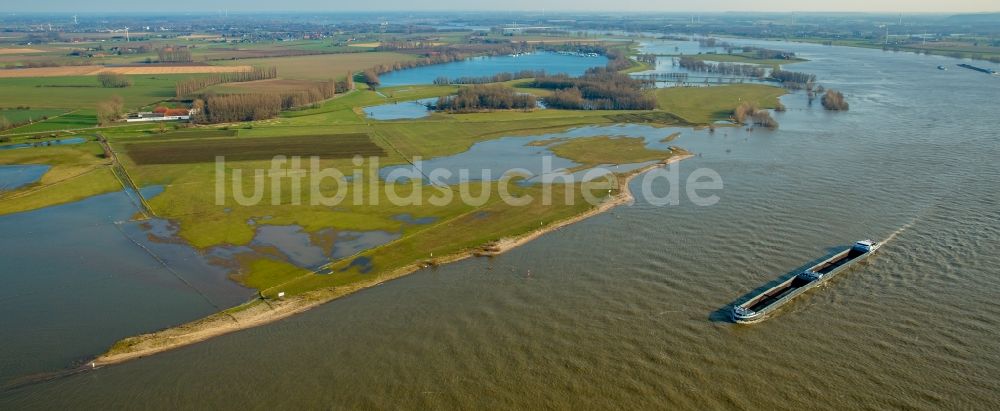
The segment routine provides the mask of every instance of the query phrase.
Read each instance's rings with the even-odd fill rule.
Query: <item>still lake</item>
[[[535,52],[516,56],[511,55],[479,57],[438,65],[426,66],[386,73],[380,76],[382,87],[424,84],[430,84],[440,77],[446,77],[452,79],[463,77],[484,77],[506,72],[515,72],[525,70],[543,70],[552,74],[563,73],[575,76],[582,74],[589,68],[603,66],[608,62],[604,56],[586,56],[544,52]]]

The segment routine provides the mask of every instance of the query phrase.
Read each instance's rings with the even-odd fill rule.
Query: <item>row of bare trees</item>
[[[849,110],[849,104],[847,103],[843,94],[837,90],[829,89],[824,94],[821,99],[821,103],[826,110],[839,111],[845,111]]]
[[[553,94],[543,99],[546,107],[552,108],[586,110],[648,110],[656,108],[656,100],[645,92],[653,83],[649,81],[636,79],[626,74],[619,73],[610,67],[588,69],[582,77],[571,77],[564,74],[538,77],[529,85],[533,87],[554,90]]]
[[[779,124],[770,114],[767,110],[759,109],[755,103],[745,101],[736,107],[733,113],[733,118],[735,122],[742,125],[748,123],[752,125],[770,128],[778,128]]]
[[[812,74],[775,69],[770,73],[769,78],[781,83],[785,87],[796,89],[802,89],[802,88],[811,90],[816,80],[816,76]]]
[[[177,98],[184,98],[202,89],[214,85],[235,82],[244,82],[271,79],[277,78],[277,67],[271,67],[263,68],[261,67],[256,67],[249,71],[245,71],[215,74],[209,76],[195,77],[179,81],[175,85],[175,94]]]
[[[104,125],[117,120],[123,116],[125,112],[124,99],[118,95],[114,95],[108,100],[97,103],[97,117],[99,124]]]
[[[132,86],[133,84],[132,80],[128,77],[122,74],[116,73],[105,73],[107,72],[98,74],[97,78],[102,87],[107,88],[124,88]]]
[[[434,106],[436,110],[462,113],[501,109],[512,109],[531,110],[537,106],[537,101],[534,95],[518,93],[506,85],[493,84],[491,85],[475,85],[459,89],[456,95],[440,97]]]
[[[725,75],[758,78],[764,78],[767,74],[767,69],[756,65],[721,62],[717,63],[707,62],[703,60],[691,57],[681,57],[678,61],[678,66],[689,71],[711,73]]]
[[[183,46],[168,46],[157,49],[158,59],[159,62],[189,62],[193,61],[193,57],[190,48]]]
[[[317,82],[313,88],[276,93],[208,94],[202,99],[196,100],[194,106],[196,113],[193,118],[194,122],[209,123],[219,123],[262,120],[276,117],[281,111],[296,107],[301,107],[331,98],[336,94],[337,84],[331,80],[324,82]]]
[[[503,82],[520,79],[543,77],[547,74],[544,70],[523,70],[514,73],[508,72],[499,73],[489,76],[465,76],[452,79],[442,76],[435,79],[433,83],[437,85],[460,84],[483,84]]]
[[[278,115],[282,108],[282,97],[277,94],[253,93],[255,94],[242,94],[212,95],[206,97],[203,111],[195,115],[194,122],[219,123],[259,120],[272,118]]]
[[[378,73],[376,69],[367,69],[362,72],[361,75],[362,82],[368,85],[373,90],[381,85],[380,80]]]

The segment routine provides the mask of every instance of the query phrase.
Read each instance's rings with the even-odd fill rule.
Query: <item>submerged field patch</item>
[[[320,135],[309,135],[286,137],[270,137],[227,139],[191,140],[180,142],[152,142],[126,144],[127,154],[139,165],[160,164],[184,164],[213,162],[217,156],[225,156],[227,161],[245,161],[270,159],[277,155],[294,156],[319,156],[325,158],[350,158],[356,155],[367,156],[385,156],[385,150],[373,142],[369,135],[360,133]]]

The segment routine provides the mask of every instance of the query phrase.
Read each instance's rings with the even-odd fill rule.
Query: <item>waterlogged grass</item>
[[[49,206],[71,202],[99,194],[115,191],[122,189],[102,156],[103,151],[98,143],[92,142],[71,146],[52,146],[0,151],[0,164],[47,164],[53,167],[37,182],[0,194],[0,215],[36,209]]]
[[[748,84],[709,87],[683,87],[659,89],[655,93],[659,109],[675,114],[694,124],[708,124],[715,121],[728,119],[732,112],[741,102],[748,101],[756,103],[760,108],[776,108],[779,97],[787,93],[783,88],[768,85]]]
[[[552,144],[549,149],[558,156],[572,160],[580,165],[570,169],[571,172],[579,171],[606,164],[615,165],[637,163],[666,159],[672,155],[673,151],[655,150],[647,148],[643,138],[635,137],[621,137],[597,136],[593,137],[578,138]]]
[[[791,64],[808,61],[808,60],[800,58],[786,59],[764,59],[756,58],[753,53],[739,53],[735,54],[705,54],[690,56],[700,60],[716,62],[726,62],[752,64],[772,66],[776,67],[782,65]]]
[[[592,208],[582,195],[582,190],[576,189],[568,202],[559,186],[553,189],[552,204],[546,205],[540,200],[543,195],[541,186],[523,188],[514,186],[512,194],[519,197],[529,196],[535,200],[524,206],[510,206],[499,199],[496,195],[487,203],[464,212],[457,210],[441,221],[430,226],[411,229],[405,232],[403,237],[388,244],[365,251],[354,257],[341,260],[332,264],[328,275],[311,274],[295,276],[261,290],[266,297],[274,297],[279,291],[293,295],[321,288],[347,285],[361,281],[367,281],[405,266],[416,263],[431,265],[437,264],[438,258],[476,248],[484,244],[507,237],[519,235],[538,229],[557,221],[572,217]],[[370,269],[367,274],[352,264],[359,257],[367,260]],[[597,192],[607,193],[607,187],[602,187]]]

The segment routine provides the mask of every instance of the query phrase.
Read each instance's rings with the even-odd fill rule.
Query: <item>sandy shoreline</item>
[[[243,305],[188,323],[156,332],[123,339],[111,347],[107,353],[101,355],[84,367],[91,368],[120,363],[190,345],[233,332],[271,323],[306,311],[338,298],[412,273],[426,267],[425,262],[415,262],[408,265],[381,275],[369,281],[346,286],[317,290],[281,300],[254,300]],[[690,154],[679,154],[657,163],[646,166],[619,177],[622,188],[615,197],[581,214],[555,222],[544,227],[515,237],[506,238],[478,248],[461,252],[435,260],[437,264],[445,264],[476,256],[489,256],[498,255],[536,239],[545,234],[605,212],[621,205],[630,203],[635,199],[628,186],[633,178],[655,169],[692,157]]]

